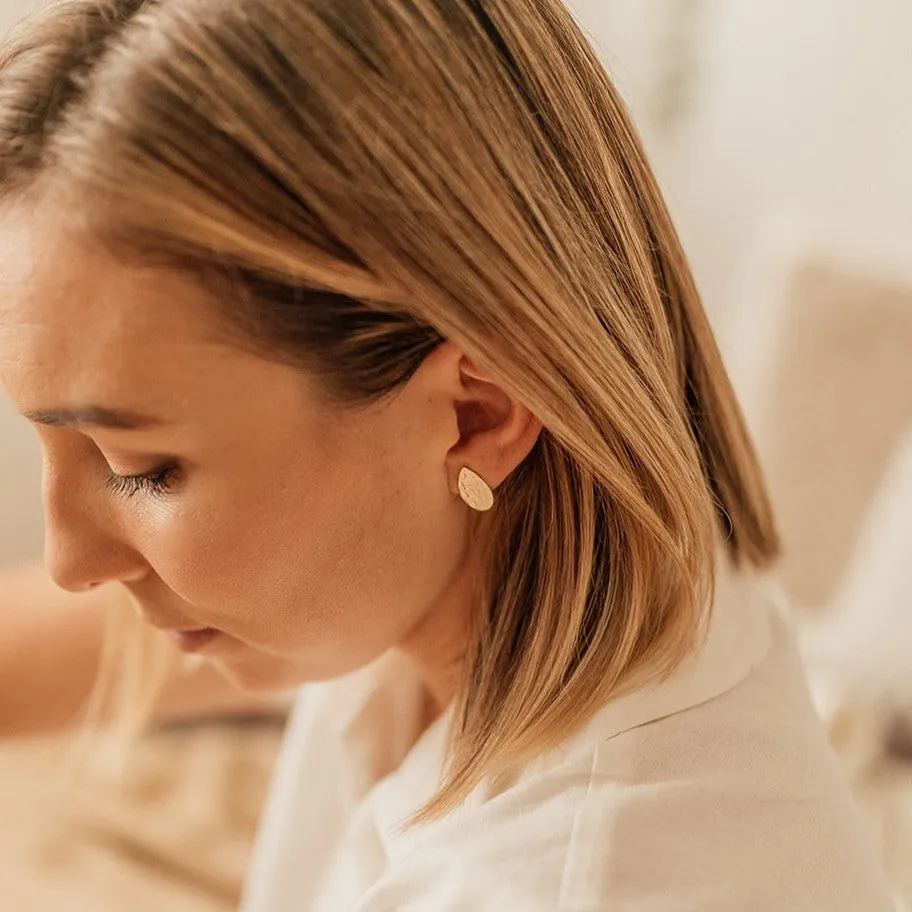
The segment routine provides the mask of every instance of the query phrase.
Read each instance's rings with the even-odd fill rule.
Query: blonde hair
[[[545,423],[534,452],[498,491],[498,506],[476,529],[490,557],[455,712],[447,778],[422,815],[437,816],[458,803],[482,779],[559,742],[614,696],[670,672],[699,646],[720,540],[734,562],[763,568],[777,556],[778,542],[762,476],[672,223],[622,103],[574,19],[559,0],[66,0],[44,10],[8,44],[0,59],[0,186],[5,199],[48,195],[72,201],[73,226],[126,258],[175,266],[235,294],[223,296],[226,324],[269,357],[286,358],[318,373],[342,402],[382,396],[404,382],[440,339],[450,339],[502,382]]]

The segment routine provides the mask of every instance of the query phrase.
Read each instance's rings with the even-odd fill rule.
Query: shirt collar
[[[552,759],[565,759],[568,754],[614,737],[624,732],[705,703],[737,686],[766,655],[771,644],[770,608],[778,599],[775,585],[770,578],[751,571],[735,570],[725,559],[720,558],[707,632],[700,649],[677,668],[670,677],[609,701],[580,731],[563,742]]]
[[[514,775],[498,777],[499,786],[482,785],[473,796],[472,803],[482,800],[523,773],[543,770],[566,760],[568,756],[632,729],[697,706],[737,686],[768,653],[771,637],[769,618],[770,603],[777,601],[770,578],[758,574],[733,569],[725,559],[720,558],[707,633],[700,649],[666,679],[610,701],[576,733]],[[444,746],[451,713],[447,712],[416,740],[424,703],[423,685],[416,668],[402,655],[389,654],[351,677],[337,704],[335,726],[347,743],[351,761],[361,769],[361,795],[388,773],[404,783],[417,775],[427,786],[418,803],[407,801],[410,813],[432,794],[440,774]]]

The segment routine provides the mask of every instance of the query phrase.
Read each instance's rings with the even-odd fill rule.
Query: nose
[[[43,495],[45,519],[45,566],[50,577],[59,587],[72,592],[83,592],[106,582],[132,582],[144,576],[147,571],[146,563],[121,532],[101,489],[93,493],[88,484],[75,477],[66,477],[46,462],[43,480]]]

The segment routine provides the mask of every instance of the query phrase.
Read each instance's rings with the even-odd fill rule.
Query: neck
[[[459,685],[463,669],[463,659],[468,642],[474,590],[474,574],[467,563],[453,582],[448,586],[444,595],[419,621],[398,645],[399,650],[407,655],[417,666],[426,686],[428,695],[428,724],[445,711],[452,701]]]

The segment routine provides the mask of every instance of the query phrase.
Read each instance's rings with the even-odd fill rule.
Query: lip
[[[167,633],[179,650],[185,653],[198,653],[204,651],[216,640],[221,636],[220,631],[210,628],[203,628],[194,630],[171,630]]]

